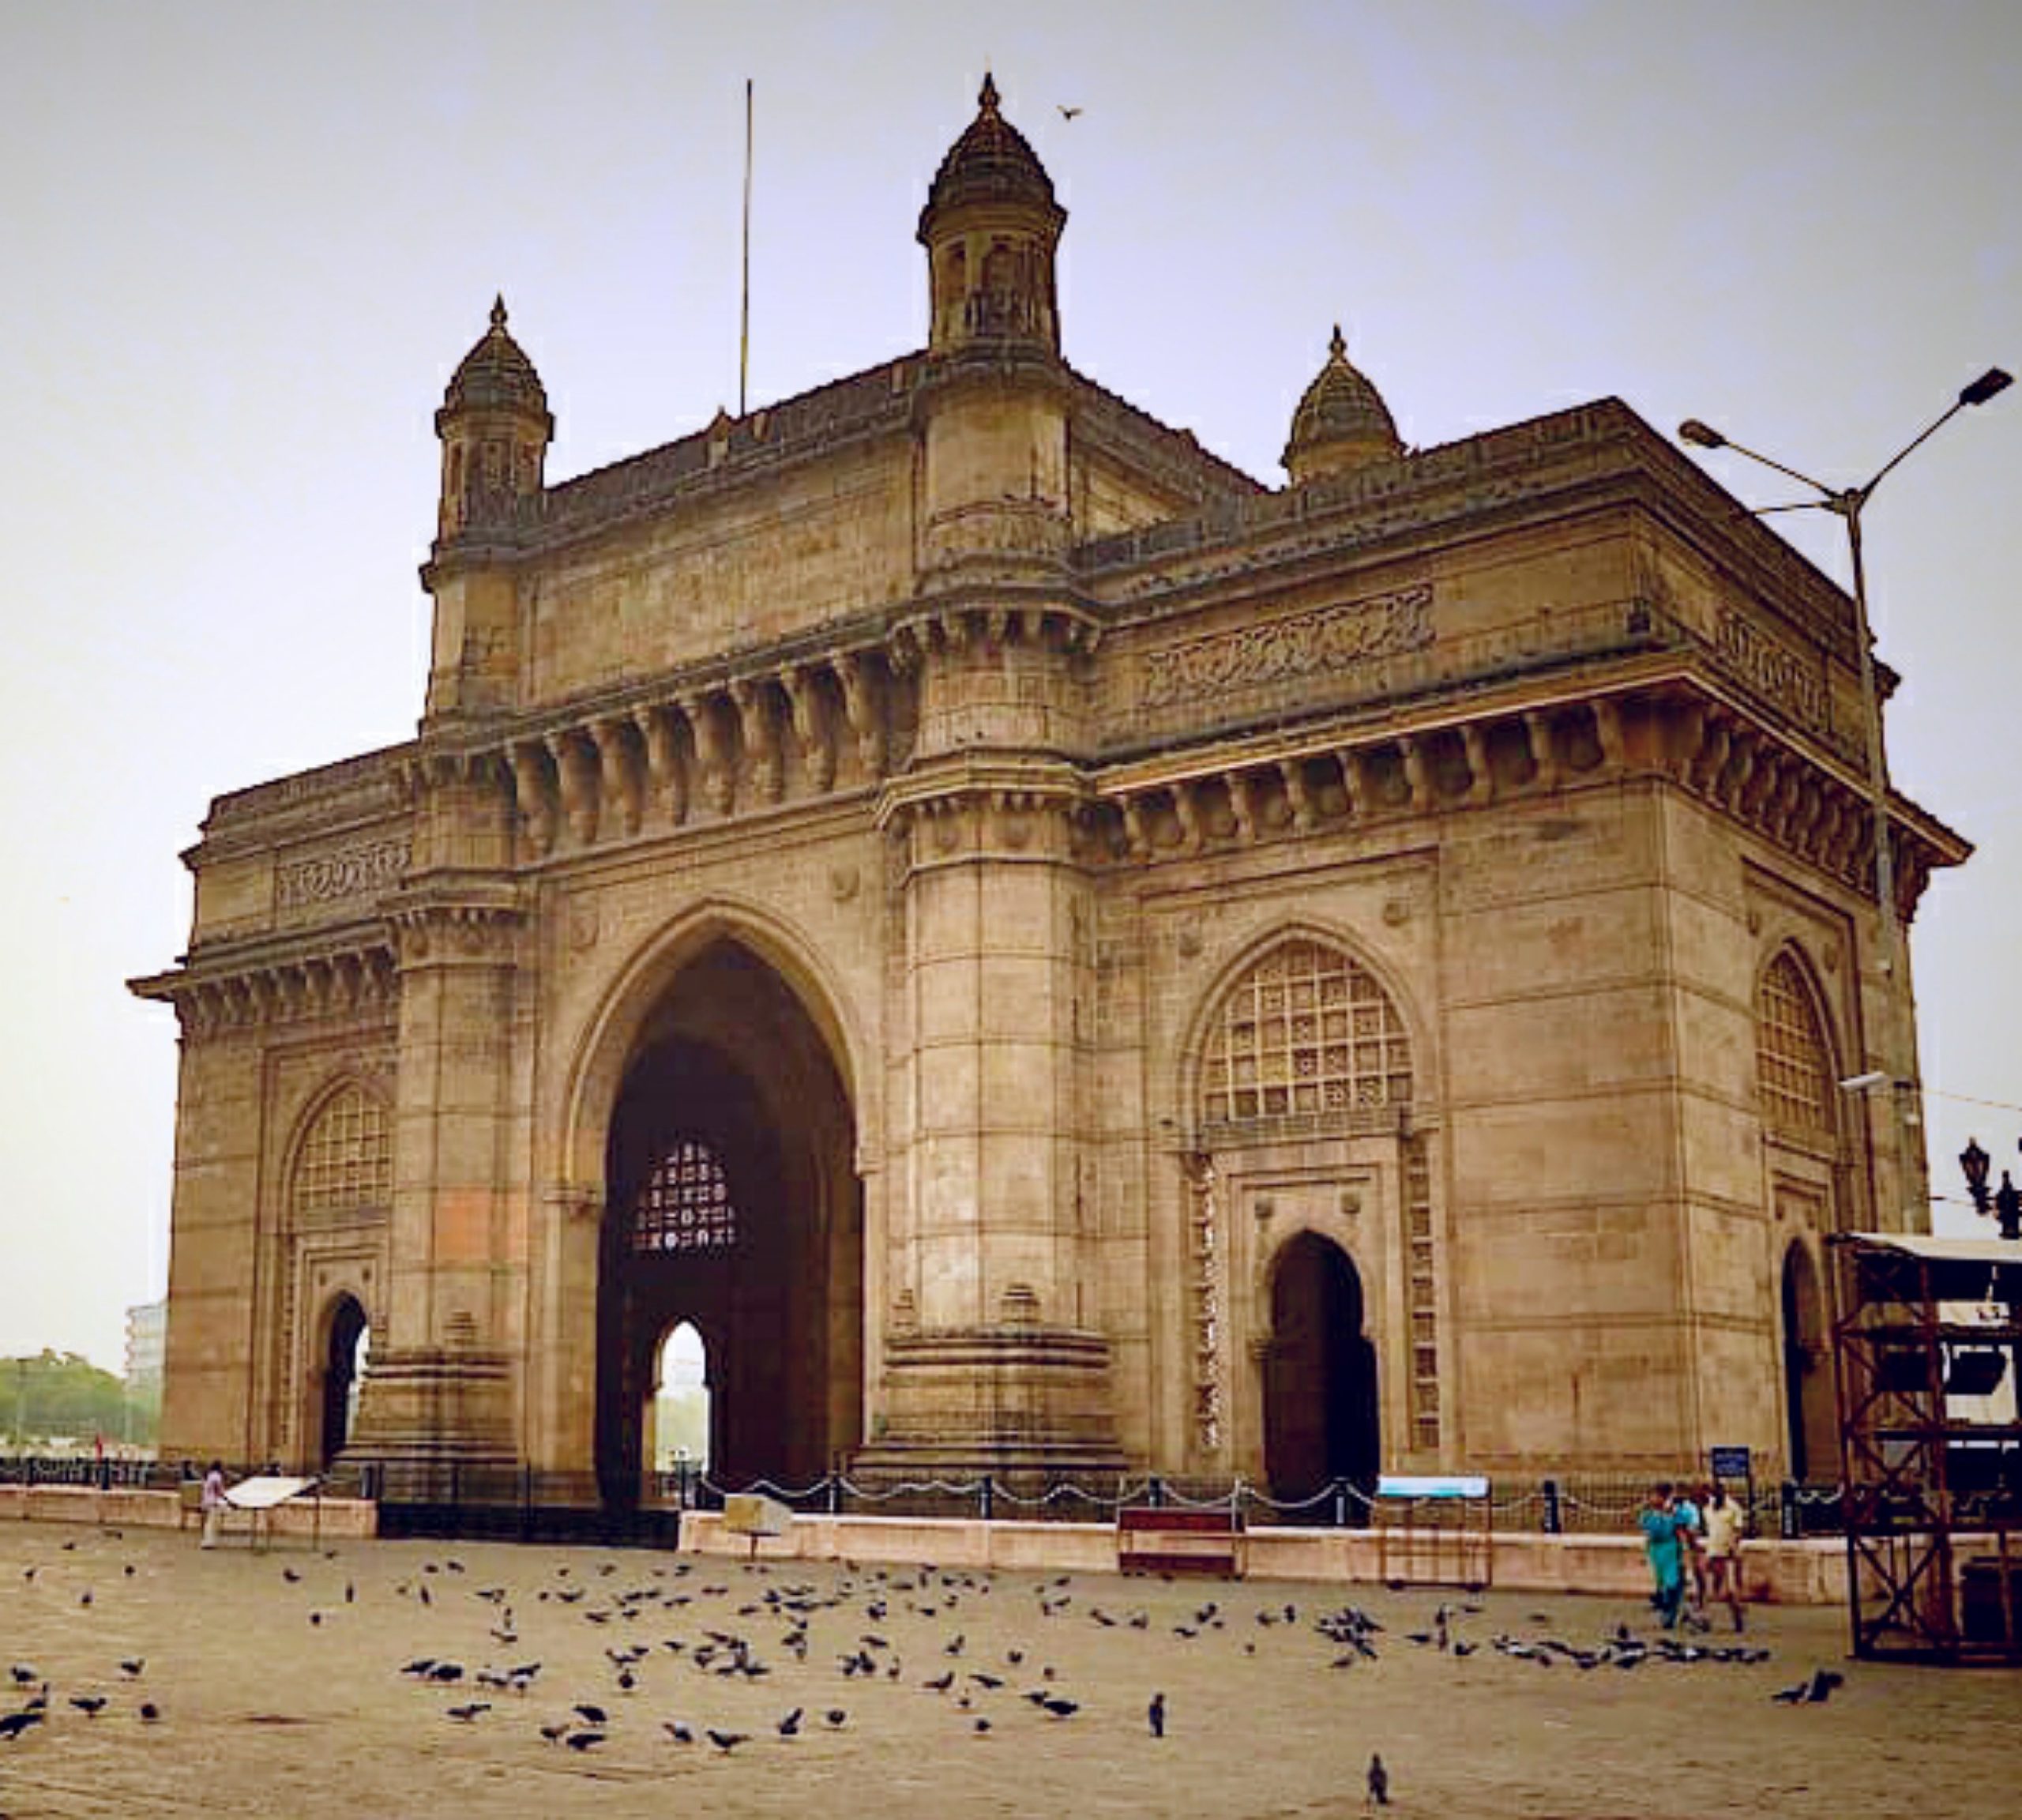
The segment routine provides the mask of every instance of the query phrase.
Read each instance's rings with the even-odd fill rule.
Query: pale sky
[[[1272,484],[1291,413],[1337,321],[1411,444],[1431,445],[1610,393],[1667,433],[1689,415],[1833,484],[1862,481],[1990,364],[2022,370],[2022,6],[1866,0],[1248,0],[1248,4],[457,4],[0,2],[0,596],[12,659],[0,673],[9,845],[0,996],[12,1013],[0,1074],[0,1355],[55,1345],[119,1367],[124,1309],[164,1288],[177,1047],[173,1016],[123,989],[182,951],[191,904],[182,851],[216,794],[411,736],[422,705],[429,619],[415,572],[432,533],[438,472],[431,412],[501,290],[558,419],[548,474],[558,479],[690,432],[736,398],[739,180],[745,78],[757,89],[751,403],[757,407],[923,344],[926,291],[914,224],[938,158],[969,120],[986,62],[1070,211],[1059,273],[1065,351],[1079,369]],[[1889,722],[1896,781],[1980,849],[1929,892],[1914,933],[1936,1191],[1952,1198],[1968,1133],[2010,1163],[2022,1133],[2022,818],[2013,744],[2022,713],[2022,389],[1960,418],[1889,479],[1865,521],[1880,652],[1906,677]],[[1815,513],[1771,521],[1843,583],[1840,527]],[[1753,506],[1792,496],[1772,476],[1716,456],[1708,469]]]

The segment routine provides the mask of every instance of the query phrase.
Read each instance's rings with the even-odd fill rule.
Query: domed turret
[[[1282,458],[1294,485],[1401,457],[1404,449],[1388,408],[1370,381],[1347,361],[1344,337],[1337,324],[1332,335],[1328,360],[1303,396],[1294,415],[1289,439]]]
[[[919,219],[917,237],[929,254],[930,294],[930,350],[950,353],[976,344],[1027,343],[1058,355],[1060,340],[1054,282],[1054,250],[1067,215],[1055,200],[1051,181],[1025,138],[1002,116],[994,81],[987,73],[980,92],[977,115],[942,160]]]
[[[494,300],[487,332],[458,365],[434,423],[444,451],[438,535],[445,541],[473,528],[509,522],[517,515],[520,502],[539,497],[543,489],[545,452],[554,430],[543,386],[531,360],[506,329],[507,313],[502,297]]]

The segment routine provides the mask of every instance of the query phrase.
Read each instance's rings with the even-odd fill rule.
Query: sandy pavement
[[[1418,1642],[1442,1595],[1425,1589],[1137,1579],[735,1561],[631,1551],[389,1542],[197,1551],[192,1536],[21,1523],[0,1530],[0,1667],[32,1669],[32,1683],[0,1679],[0,1714],[20,1709],[46,1678],[48,1719],[0,1743],[0,1816],[599,1816],[600,1820],[701,1811],[728,1816],[1212,1815],[1221,1820],[1363,1814],[1366,1763],[1381,1752],[1397,1816],[1767,1816],[2009,1819],[2022,1809],[2022,1675],[1847,1663],[1843,1613],[1757,1609],[1745,1642],[1768,1649],[1766,1662],[1541,1663],[1496,1648],[1498,1635],[1592,1647],[1648,1613],[1621,1601],[1492,1592],[1453,1621],[1464,1656]],[[1383,1624],[1370,1661],[1314,1628],[1351,1604]],[[1770,1697],[1826,1664],[1847,1679],[1825,1704],[1779,1705]],[[524,1690],[477,1685],[479,1671],[541,1664]],[[437,1684],[400,1671],[424,1656],[460,1665],[460,1679]],[[564,1724],[603,1739],[578,1750],[542,1733]],[[626,1690],[611,1654],[643,1649]],[[1163,1693],[1167,1735],[1152,1737],[1146,1707]],[[707,1741],[705,1728],[749,1736],[726,1751]],[[607,1709],[595,1727],[570,1712],[578,1701]],[[98,1694],[107,1703],[94,1718],[70,1703]],[[489,1709],[460,1721],[449,1709],[476,1701]],[[1075,1702],[1058,1716],[1027,1695]],[[799,1706],[795,1735],[776,1728]]]

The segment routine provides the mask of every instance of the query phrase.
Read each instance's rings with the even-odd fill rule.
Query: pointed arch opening
[[[367,1312],[357,1298],[347,1292],[336,1296],[326,1313],[319,1354],[318,1434],[314,1454],[318,1468],[326,1470],[339,1459],[355,1429],[359,1398],[369,1363],[370,1334]]]
[[[1265,1462],[1273,1498],[1288,1503],[1313,1498],[1336,1480],[1347,1480],[1366,1494],[1374,1491],[1382,1458],[1375,1346],[1364,1330],[1365,1307],[1362,1279],[1345,1250],[1319,1235],[1306,1231],[1287,1240],[1274,1262],[1270,1284],[1271,1326],[1264,1384]]]
[[[862,1200],[855,1168],[855,1114],[831,1047],[791,985],[750,948],[727,937],[711,942],[675,972],[637,1025],[620,1074],[607,1131],[598,1289],[596,1465],[602,1496],[614,1506],[630,1504],[653,1487],[660,1448],[656,1409],[668,1337],[686,1323],[708,1341],[708,1461],[718,1483],[804,1483],[819,1477],[862,1442]]]
[[[712,1453],[710,1428],[711,1397],[709,1351],[703,1334],[693,1322],[683,1318],[668,1329],[656,1352],[654,1385],[644,1450],[661,1480],[682,1482],[708,1472]]]

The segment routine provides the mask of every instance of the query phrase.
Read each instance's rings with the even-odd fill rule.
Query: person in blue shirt
[[[1678,1626],[1683,1591],[1683,1543],[1671,1483],[1660,1481],[1652,1487],[1639,1518],[1654,1584],[1652,1603],[1665,1629],[1674,1629]]]

